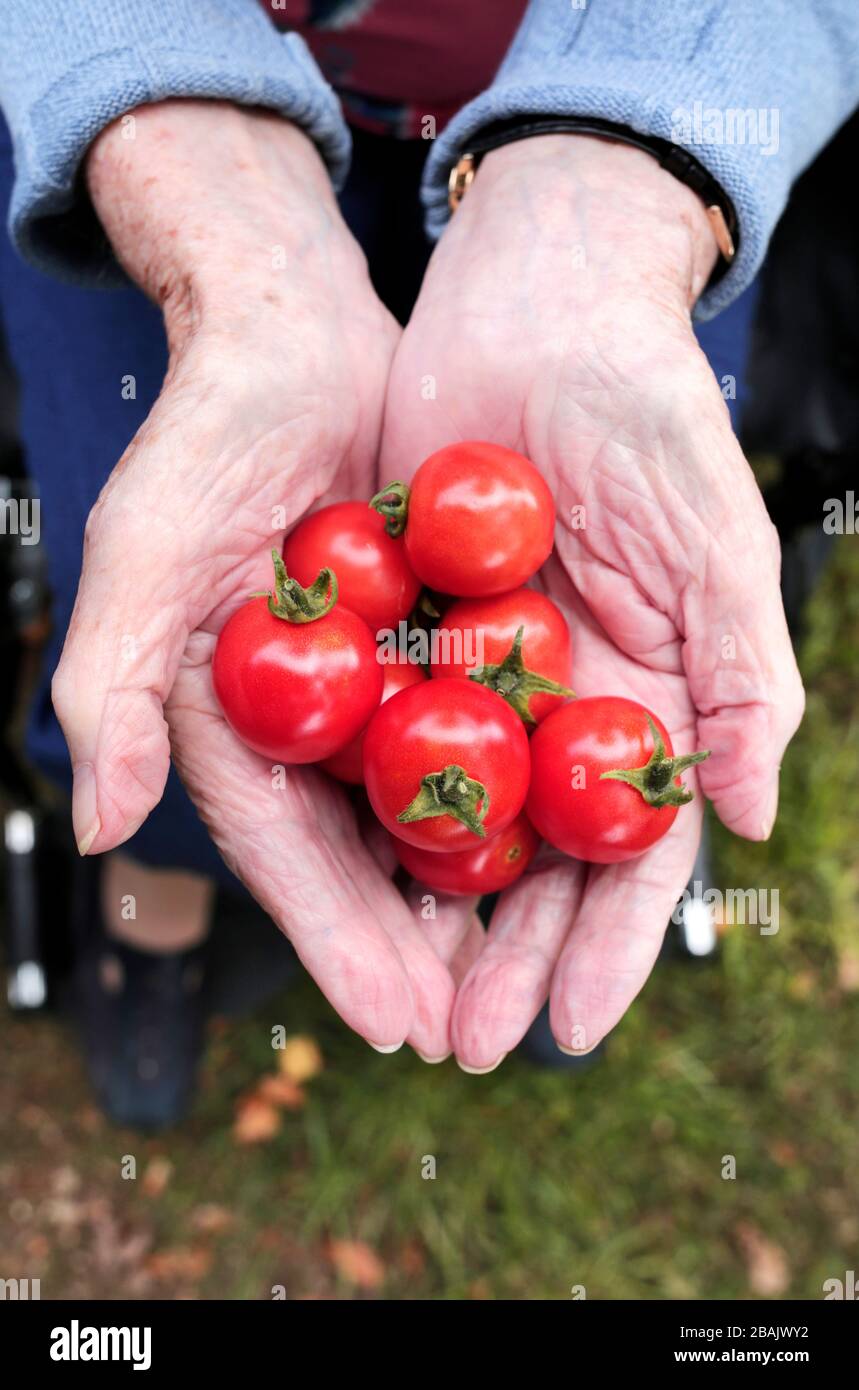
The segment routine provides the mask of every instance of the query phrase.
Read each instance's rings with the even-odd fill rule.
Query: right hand
[[[710,275],[717,248],[702,202],[646,154],[588,136],[556,135],[515,142],[489,154],[431,259],[417,303],[397,350],[389,383],[379,481],[409,480],[413,464],[454,439],[486,439],[525,453],[545,476],[557,503],[556,552],[539,579],[568,617],[573,644],[573,686],[579,695],[627,694],[660,713],[678,753],[711,748],[713,756],[698,769],[701,787],[729,829],[752,840],[767,838],[775,818],[781,756],[801,717],[804,699],[779,592],[779,545],[755,481],[732,431],[721,392],[692,332],[691,307]],[[700,795],[662,840],[637,860],[594,866],[544,852],[526,876],[501,895],[482,949],[460,987],[451,1022],[451,1039],[461,1066],[488,1070],[517,1045],[548,996],[553,1034],[561,1047],[589,1051],[614,1027],[645,983],[695,859],[703,809]],[[428,373],[438,385],[432,401],[422,401],[412,384]]]
[[[162,796],[171,756],[224,858],[292,942],[301,959],[345,1021],[375,1046],[389,1051],[406,1039],[428,1058],[446,1054],[454,985],[448,970],[361,836],[345,794],[312,768],[288,768],[285,789],[276,789],[270,765],[234,738],[213,698],[210,665],[218,631],[251,592],[271,587],[271,550],[311,505],[372,494],[386,382],[399,330],[372,290],[362,254],[341,219],[325,170],[310,140],[279,117],[213,102],[173,101],[138,109],[133,141],[112,126],[99,136],[88,157],[90,194],[117,256],[133,279],[163,308],[171,357],[161,396],[104,487],[88,521],[79,591],[53,689],[55,707],[70,749],[74,772],[73,819],[81,853],[110,851],[132,836]]]

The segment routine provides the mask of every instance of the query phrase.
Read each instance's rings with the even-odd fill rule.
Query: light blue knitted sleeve
[[[577,0],[533,0],[491,88],[463,108],[434,143],[425,172],[424,193],[429,231],[438,236],[447,221],[447,174],[477,131],[494,120],[525,114],[579,114],[599,117],[685,145],[718,180],[735,204],[740,228],[740,250],[729,272],[699,303],[697,317],[710,318],[729,303],[752,281],[793,182],[859,103],[859,0]]]
[[[0,0],[0,100],[14,143],[16,178],[9,214],[10,235],[23,255],[32,263],[64,278],[111,284],[122,277],[118,266],[110,260],[101,237],[80,234],[83,226],[97,230],[94,219],[81,216],[86,200],[78,175],[82,158],[91,141],[112,119],[143,103],[176,96],[216,98],[271,108],[302,126],[317,144],[337,184],[344,179],[351,145],[338,101],[299,37],[278,33],[255,0],[62,0]]]

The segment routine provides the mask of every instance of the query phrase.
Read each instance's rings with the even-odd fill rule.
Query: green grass
[[[42,1275],[44,1298],[76,1292],[123,1297],[154,1293],[255,1299],[285,1284],[288,1296],[561,1299],[583,1283],[589,1298],[751,1298],[765,1291],[768,1267],[778,1294],[819,1299],[823,1281],[856,1267],[859,1250],[859,1169],[855,1139],[859,1085],[859,981],[855,980],[859,907],[859,714],[859,545],[844,537],[834,565],[812,604],[800,661],[809,691],[808,717],[784,761],[781,815],[768,845],[747,845],[714,826],[720,882],[780,890],[780,931],[772,937],[740,924],[726,931],[716,964],[663,963],[613,1036],[604,1062],[579,1079],[538,1071],[513,1057],[488,1078],[466,1077],[452,1062],[430,1069],[407,1052],[381,1058],[343,1029],[310,983],[303,983],[254,1019],[218,1030],[209,1049],[203,1091],[190,1123],[177,1135],[151,1142],[114,1131],[93,1114],[72,1044],[53,1019],[22,1026],[0,1018],[4,1071],[0,1086],[6,1136],[0,1156],[0,1274]],[[278,1021],[319,1041],[327,1067],[308,1087],[308,1101],[268,1143],[239,1148],[230,1133],[236,1097],[273,1066],[269,1030]],[[339,1277],[328,1254],[331,1237],[365,1241],[385,1264],[385,1282],[366,1292]],[[156,1152],[173,1162],[172,1178],[157,1198],[118,1176],[121,1155],[136,1154],[140,1173]],[[196,1214],[204,1202],[228,1208],[233,1223],[219,1234],[199,1235]],[[189,1261],[187,1270],[160,1267],[151,1254],[178,1249]],[[736,1157],[736,1181],[722,1178],[723,1155]],[[424,1155],[436,1157],[435,1180],[420,1176]],[[58,1187],[77,1214],[55,1210]]]

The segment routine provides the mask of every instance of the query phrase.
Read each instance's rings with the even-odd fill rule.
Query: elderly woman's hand
[[[407,1039],[433,1058],[446,1053],[453,980],[362,838],[344,792],[310,768],[287,768],[285,779],[233,737],[213,699],[210,668],[216,637],[227,617],[253,591],[271,587],[271,549],[307,509],[320,501],[372,495],[388,369],[399,331],[371,289],[363,256],[342,221],[324,168],[310,140],[277,116],[185,100],[139,109],[132,141],[115,125],[100,135],[87,161],[90,192],[113,247],[131,276],[163,308],[170,349],[169,374],[150,416],[119,462],[91,514],[76,605],[53,691],[74,766],[73,822],[82,853],[109,850],[129,838],[161,797],[171,755],[225,859],[290,938],[304,963],[347,1022],[382,1051]]]
[[[415,311],[396,353],[388,393],[380,478],[407,477],[423,456],[456,439],[487,439],[520,450],[538,465],[552,488],[557,507],[556,555],[544,573],[545,588],[568,615],[573,634],[574,686],[579,695],[614,693],[635,697],[662,716],[678,753],[709,747],[713,754],[696,775],[726,826],[751,839],[767,838],[776,813],[779,764],[804,704],[779,593],[779,545],[750,470],[738,446],[720,391],[691,331],[690,309],[708,279],[717,251],[705,212],[698,198],[644,153],[586,137],[546,136],[508,146],[488,156],[434,254]],[[694,859],[700,831],[701,795],[663,840],[638,860],[594,868],[549,855],[500,899],[484,948],[460,988],[451,1024],[459,1061],[471,1069],[489,1069],[518,1042],[549,993],[554,1037],[565,1050],[589,1051],[619,1019],[646,979]]]

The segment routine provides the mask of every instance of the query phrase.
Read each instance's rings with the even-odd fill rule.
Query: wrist
[[[706,286],[720,252],[704,203],[694,191],[661,167],[652,155],[620,143],[587,135],[559,134],[535,136],[487,153],[460,212],[474,199],[473,213],[478,216],[488,202],[501,201],[528,208],[528,218],[544,238],[563,238],[580,246],[587,259],[608,273],[614,289],[630,294],[653,292],[689,310]]]
[[[278,302],[285,277],[274,272],[300,263],[306,290],[327,274],[326,260],[361,259],[339,213],[328,175],[315,146],[302,131],[276,114],[212,101],[172,100],[137,108],[130,126],[124,117],[105,129],[90,148],[85,171],[90,196],[116,255],[133,280],[163,309],[172,344],[182,330],[225,320],[232,329],[237,319],[252,321]]]

